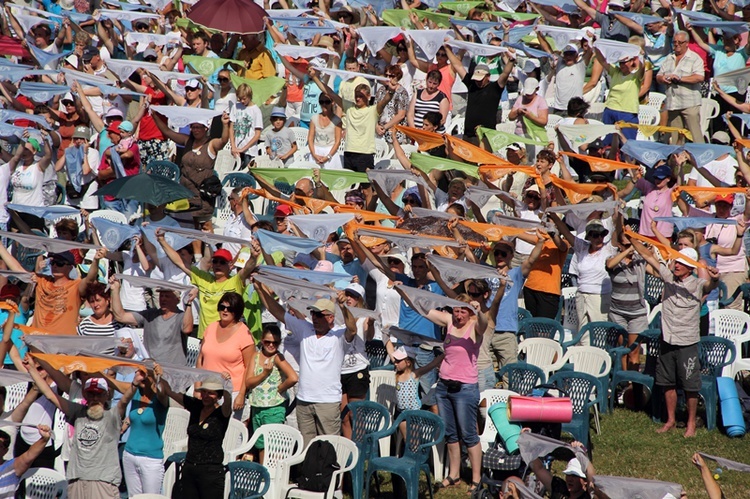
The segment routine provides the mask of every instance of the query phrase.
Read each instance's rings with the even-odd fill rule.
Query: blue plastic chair
[[[267,492],[270,486],[270,473],[265,467],[258,463],[247,461],[231,462],[227,465],[230,477],[230,484],[229,499],[255,499],[263,497]]]
[[[663,290],[664,290],[664,283],[662,279],[658,277],[646,274],[645,289],[645,299],[652,308],[657,304],[661,302]]]
[[[370,370],[394,370],[394,366],[389,361],[388,353],[384,343],[379,340],[366,341],[365,348],[365,352],[370,364]]]
[[[533,317],[531,313],[527,309],[519,307],[518,310],[518,321],[519,323],[523,321],[523,320],[532,319]]]
[[[523,362],[517,362],[504,365],[496,374],[497,382],[503,382],[503,378],[507,375],[508,380],[505,388],[521,395],[525,395],[529,393],[537,386],[545,383],[546,376],[543,370],[537,366]]]
[[[144,171],[146,173],[160,175],[169,178],[175,182],[179,182],[181,176],[181,172],[179,166],[173,162],[161,160],[157,160],[149,162]]]
[[[701,371],[701,387],[699,395],[703,398],[706,412],[706,429],[711,430],[716,428],[718,397],[718,392],[716,384],[716,378],[721,376],[724,367],[732,364],[736,356],[736,351],[733,342],[725,338],[713,336],[701,337],[699,344],[699,359]]]
[[[647,329],[638,335],[636,341],[629,349],[639,348],[641,344],[645,344],[646,358],[645,364],[643,372],[637,371],[626,371],[620,370],[613,372],[611,384],[611,396],[609,399],[610,412],[614,407],[617,387],[624,383],[629,383],[638,384],[647,387],[652,396],[652,408],[656,397],[653,396],[654,390],[654,377],[656,369],[656,365],[659,357],[661,332],[659,329]],[[628,354],[623,350],[618,349],[615,363],[620,364],[622,356]]]
[[[562,423],[562,430],[572,434],[574,438],[589,447],[590,410],[600,399],[604,395],[600,382],[594,377],[588,374],[570,371],[559,371],[550,378],[549,383],[564,391],[570,397],[573,408],[573,417],[571,423]]]
[[[418,499],[419,491],[419,475],[423,470],[427,477],[429,496],[433,498],[432,487],[432,477],[428,461],[431,452],[431,448],[444,439],[445,429],[443,420],[439,416],[427,411],[417,410],[415,411],[404,411],[388,429],[370,434],[368,438],[375,442],[398,431],[399,426],[402,421],[406,423],[405,451],[403,457],[379,457],[371,459],[368,466],[365,483],[365,497],[369,497],[369,486],[371,476],[378,471],[382,471],[397,475],[403,478],[406,484],[407,499]]]
[[[519,323],[519,327],[517,335],[519,342],[527,338],[533,338],[540,337],[554,340],[559,342],[562,347],[565,335],[564,328],[561,323],[555,320],[547,318],[532,318],[524,320]]]
[[[364,486],[364,469],[371,459],[378,456],[378,441],[370,438],[372,434],[390,427],[391,418],[388,409],[384,406],[375,402],[367,401],[358,401],[347,404],[347,408],[351,412],[352,422],[352,440],[357,446],[359,450],[359,457],[355,468],[351,471],[352,483],[352,495],[354,499],[361,499]]]

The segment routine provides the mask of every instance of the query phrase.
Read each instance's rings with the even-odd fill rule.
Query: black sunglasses
[[[50,261],[51,266],[62,267],[69,265],[70,264],[66,261],[62,260],[56,260],[54,259]]]
[[[146,62],[154,62],[158,59],[156,57],[152,56],[147,56],[149,57],[145,57],[144,60]]]
[[[229,262],[225,259],[221,258],[212,258],[211,262],[214,264],[226,264]]]
[[[218,80],[220,82],[229,82],[230,80],[229,78],[225,77],[219,77]]]
[[[331,314],[325,314],[322,312],[316,311],[312,311],[311,314],[314,317],[325,317],[328,315],[333,315]]]
[[[231,311],[231,307],[228,305],[221,304],[217,305],[217,310],[218,312],[227,311]]]
[[[392,78],[396,76],[393,74],[387,74],[389,73],[385,74],[384,73],[384,77],[388,78]]]
[[[470,296],[474,298],[478,298],[482,297],[483,293],[479,292],[473,293],[472,292],[468,292],[469,296]]]
[[[500,255],[503,258],[508,258],[506,257],[510,254],[507,251],[503,250],[496,250],[494,253],[495,257],[496,256]]]
[[[75,104],[75,102],[74,101],[66,100],[62,102],[64,106],[74,106]]]
[[[332,100],[328,99],[320,99],[319,102],[320,105],[328,105],[332,104]]]
[[[604,237],[605,235],[605,233],[603,232],[593,231],[587,233],[587,237],[593,238]]]
[[[389,265],[396,265],[404,263],[400,260],[395,258],[389,258],[387,261]]]
[[[407,204],[411,204],[418,205],[420,204],[418,200],[412,197],[408,197],[403,201]]]

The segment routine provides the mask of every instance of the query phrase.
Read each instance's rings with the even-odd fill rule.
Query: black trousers
[[[525,307],[531,314],[534,318],[545,318],[556,319],[559,308],[560,295],[524,288],[523,292]]]
[[[214,499],[224,497],[225,477],[225,467],[222,463],[217,465],[213,464],[196,465],[184,463],[181,470],[181,476],[179,482],[175,484],[172,493],[172,499]]]

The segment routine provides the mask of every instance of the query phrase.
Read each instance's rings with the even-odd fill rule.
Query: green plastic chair
[[[699,359],[701,370],[701,388],[699,394],[704,400],[706,415],[706,430],[716,429],[718,397],[716,378],[721,377],[723,368],[733,363],[736,356],[735,344],[728,339],[714,336],[705,336],[700,339],[699,346]]]
[[[614,409],[614,405],[616,397],[616,391],[619,385],[626,383],[638,384],[646,387],[652,395],[652,408],[654,407],[654,377],[659,356],[661,331],[655,328],[645,330],[639,334],[635,342],[628,350],[639,348],[641,344],[645,344],[646,357],[645,366],[643,372],[637,371],[628,371],[618,370],[613,372],[611,384],[611,395],[609,399],[609,403],[610,413]],[[613,361],[613,365],[620,365],[622,356],[628,354],[625,350],[617,349],[617,358]],[[652,413],[656,412],[652,409]]]
[[[427,411],[418,410],[414,411],[404,411],[396,420],[391,427],[386,430],[370,434],[369,438],[376,442],[397,432],[401,421],[406,423],[405,451],[403,457],[379,457],[370,459],[365,482],[365,497],[369,498],[369,488],[371,476],[378,471],[384,471],[402,477],[406,483],[407,499],[418,499],[419,491],[419,475],[423,470],[427,477],[429,496],[433,498],[432,487],[432,476],[428,461],[431,452],[431,448],[444,439],[445,428],[443,420],[439,416]]]
[[[364,476],[365,466],[373,458],[378,457],[379,450],[378,441],[372,438],[372,434],[384,430],[390,426],[391,419],[388,409],[384,406],[375,402],[367,401],[356,401],[348,404],[347,409],[351,412],[352,422],[352,440],[357,446],[359,450],[359,457],[356,465],[351,472],[352,482],[352,495],[354,499],[361,499],[364,486]]]
[[[571,423],[562,423],[562,430],[572,434],[576,440],[580,441],[584,446],[589,447],[590,414],[590,409],[597,403],[604,394],[600,383],[595,377],[588,374],[570,371],[559,371],[550,378],[549,383],[566,393],[571,400],[573,408],[573,417]]]
[[[230,479],[230,484],[229,499],[255,499],[263,497],[268,491],[270,484],[270,475],[268,470],[261,464],[249,461],[237,461],[227,463]]]

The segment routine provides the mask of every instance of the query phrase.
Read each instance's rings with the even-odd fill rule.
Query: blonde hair
[[[238,99],[241,99],[248,96],[251,101],[253,97],[253,93],[252,89],[248,84],[242,83],[236,90],[235,92]]]

